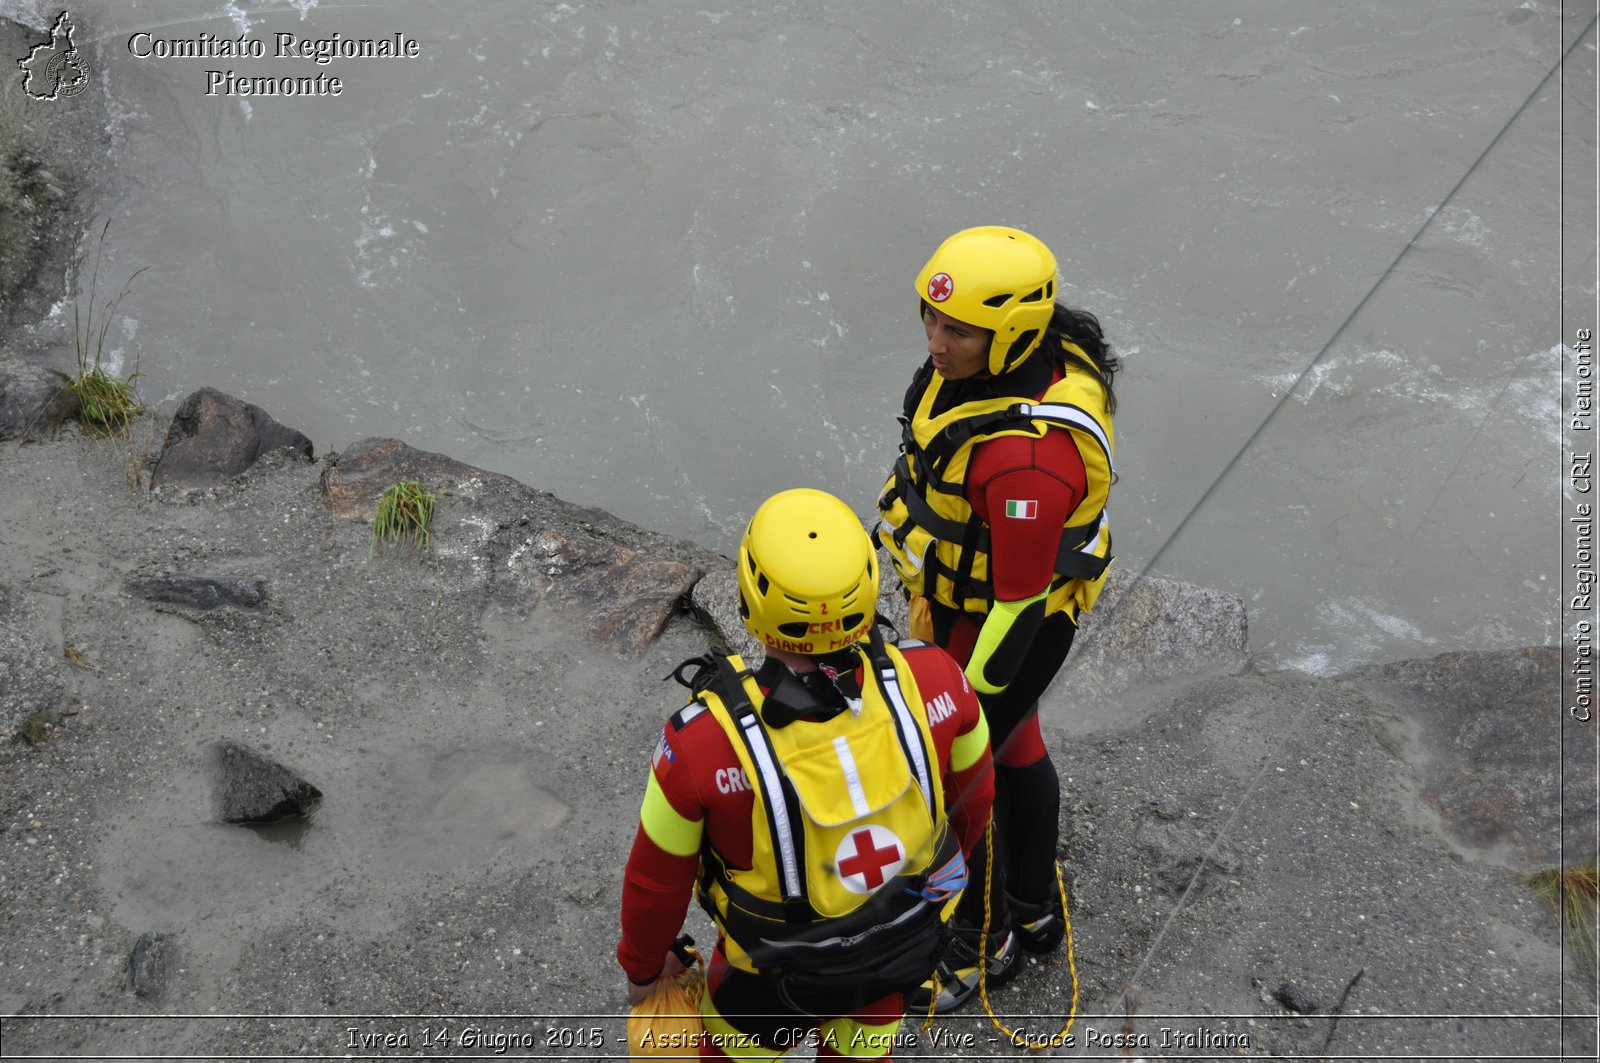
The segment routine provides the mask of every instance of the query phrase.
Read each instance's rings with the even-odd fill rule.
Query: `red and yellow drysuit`
[[[772,844],[766,830],[756,831],[753,791],[730,737],[712,714],[692,704],[669,719],[655,754],[623,886],[618,960],[629,979],[639,985],[655,979],[681,927],[700,871],[702,846],[709,846],[728,868],[754,867],[754,846]],[[818,1029],[824,1035],[816,1043],[819,1058],[882,1059],[889,1055],[888,1039],[904,1012],[899,992],[871,1001],[852,1000],[844,993],[833,1023],[794,1013],[758,975],[751,973],[738,945],[720,938],[708,968],[707,1030],[732,1037],[755,1032],[760,1042],[738,1045],[740,1058],[776,1058],[795,1030]],[[956,661],[937,647],[908,643],[902,647],[907,687],[919,693],[909,707],[924,714],[938,766],[946,816],[965,854],[982,838],[993,796],[993,775],[985,722],[974,693]],[[769,691],[774,668],[786,667],[770,658],[755,674],[763,692]],[[709,1039],[701,1044],[701,1058],[724,1058],[724,1039]],[[870,672],[859,667],[853,677],[839,677],[857,691],[873,681]]]
[[[951,382],[925,364],[906,393],[904,445],[884,492],[877,534],[907,589],[930,600],[935,640],[959,661],[984,700],[1001,790],[995,819],[1001,850],[995,877],[1031,917],[1054,896],[1055,817],[1004,815],[1007,800],[1032,808],[1056,808],[1060,786],[1038,728],[1037,701],[1065,660],[1080,614],[1095,604],[1110,557],[1110,534],[1105,509],[1112,479],[1113,432],[1101,382],[1071,356],[1082,352],[1051,335],[1070,354],[1048,359],[1043,349],[1010,374]],[[981,917],[970,890],[958,918],[975,922]]]

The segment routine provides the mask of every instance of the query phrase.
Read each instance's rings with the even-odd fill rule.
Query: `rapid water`
[[[1253,648],[1264,664],[1326,672],[1373,660],[1559,640],[1563,234],[1569,297],[1593,305],[1593,189],[1562,175],[1594,173],[1593,30],[1391,272],[1385,272],[1593,16],[1593,5],[1507,0],[1272,0],[874,3],[398,2],[375,5],[189,0],[75,3],[79,42],[111,100],[112,166],[103,181],[104,285],[144,268],[113,320],[108,349],[165,411],[200,384],[244,397],[333,451],[366,436],[394,436],[727,552],[760,499],[789,485],[825,486],[867,515],[895,446],[898,399],[923,353],[911,280],[936,243],[955,229],[991,221],[1030,228],[1058,252],[1068,301],[1097,313],[1126,362],[1117,421],[1119,481],[1111,509],[1120,564],[1239,593],[1250,608]],[[306,39],[407,37],[416,58],[272,59],[278,32]],[[207,95],[211,69],[246,78],[338,76],[341,94],[279,98]],[[134,53],[207,35],[262,41],[267,58],[178,58]],[[55,6],[0,0],[0,11],[43,28]],[[67,339],[68,301],[40,331]]]

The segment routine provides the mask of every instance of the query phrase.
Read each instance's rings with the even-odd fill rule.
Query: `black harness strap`
[[[786,882],[780,884],[784,893],[782,908],[786,920],[809,921],[817,916],[808,899],[805,873],[806,863],[805,840],[800,818],[803,814],[797,793],[781,769],[774,773],[779,784],[779,792],[774,794],[759,776],[750,780],[752,786],[760,786],[770,839],[781,860],[784,838],[788,840],[793,857],[792,866],[797,889]],[[736,669],[728,657],[717,655],[717,675],[711,689],[722,699],[746,745],[752,761],[759,767],[763,762],[777,765],[778,759],[757,713],[745,692],[743,680],[751,675],[750,671]],[[789,830],[784,830],[776,813],[776,803],[781,801]],[[724,887],[732,884],[724,878]]]

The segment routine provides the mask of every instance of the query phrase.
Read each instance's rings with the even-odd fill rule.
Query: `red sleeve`
[[[681,817],[703,823],[702,841],[708,841],[727,862],[738,867],[750,867],[753,794],[728,738],[710,714],[703,712],[679,726],[668,722],[650,768],[666,800]],[[699,854],[675,855],[660,848],[640,823],[624,874],[621,911],[622,933],[616,956],[630,980],[642,984],[660,973],[668,949],[680,932],[693,893],[699,865]]]
[[[990,817],[994,793],[993,762],[987,742],[977,760],[961,771],[952,769],[952,748],[957,736],[969,734],[983,722],[982,711],[976,695],[958,664],[944,651],[934,646],[907,648],[905,655],[924,705],[940,764],[947,815],[965,853],[970,855],[972,848],[981,838]]]
[[[1069,431],[1052,429],[1039,438],[1005,436],[979,444],[973,454],[966,485],[967,501],[991,530],[990,563],[996,601],[1017,601],[1031,598],[1049,587],[1064,523],[1086,493],[1086,474],[1082,460]]]
[[[617,957],[629,980],[641,984],[651,981],[661,972],[665,958],[680,930],[692,895],[698,861],[696,856],[678,857],[666,852],[653,843],[641,825],[637,829],[624,878],[621,913],[622,935],[617,948]]]
[[[625,870],[621,906],[622,933],[616,955],[628,978],[637,984],[651,981],[660,973],[666,955],[679,932],[692,896],[699,862],[698,855],[675,855],[661,848],[650,838],[641,818]],[[651,773],[674,811],[686,819],[704,821],[705,811],[693,765],[693,745],[670,722],[665,728],[653,758]]]

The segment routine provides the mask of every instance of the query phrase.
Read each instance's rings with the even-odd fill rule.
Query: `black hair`
[[[1038,353],[1042,356],[1040,361],[1028,358],[1021,369],[1046,363],[1065,371],[1069,361],[1094,374],[1104,390],[1106,411],[1111,415],[1117,408],[1113,377],[1122,369],[1122,362],[1106,341],[1098,318],[1088,311],[1074,309],[1057,301]],[[975,379],[959,382],[959,387],[945,389],[945,406],[975,397],[967,393],[975,389],[984,391],[997,389],[1000,378],[992,377],[985,367]],[[920,393],[925,377],[933,372],[931,361],[924,363],[908,391],[906,413],[910,417],[912,396]],[[933,307],[926,299],[919,299],[919,320]],[[1085,358],[1080,358],[1064,347],[1062,341],[1070,342],[1084,353]],[[1021,334],[1016,342],[1022,344],[1032,340],[1032,331]]]
[[[1089,311],[1072,309],[1062,302],[1057,302],[1047,329],[1045,340],[1041,347],[1048,357],[1064,368],[1069,360],[1094,373],[1105,391],[1107,413],[1115,413],[1114,377],[1122,369],[1122,362],[1105,340],[1099,320]],[[1063,339],[1081,350],[1087,358],[1081,358],[1062,345]]]

